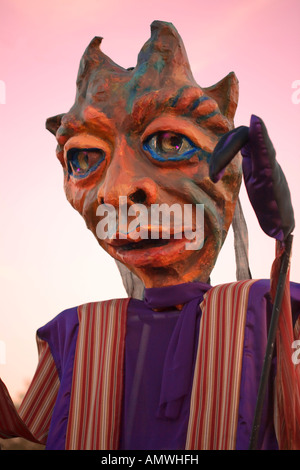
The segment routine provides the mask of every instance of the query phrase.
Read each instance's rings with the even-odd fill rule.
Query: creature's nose
[[[141,156],[137,156],[132,148],[123,140],[114,153],[111,161],[106,173],[105,178],[98,191],[98,204],[110,204],[117,208],[119,205],[119,197],[127,197],[127,205],[139,204],[143,204],[148,207],[157,201],[157,185],[151,177],[147,176],[147,168]]]
[[[98,195],[98,200],[99,204],[110,204],[117,208],[119,205],[120,197],[126,198],[128,206],[135,204],[143,204],[148,207],[155,203],[157,198],[157,186],[151,178],[141,176],[140,178],[136,175],[132,173],[132,180],[130,175],[122,175],[122,170],[120,170],[118,175],[106,175],[109,180],[108,184],[105,183],[99,190]]]
[[[129,196],[130,201],[131,201],[136,204],[145,204],[147,201],[148,200],[147,193],[144,188],[139,188],[133,191]]]

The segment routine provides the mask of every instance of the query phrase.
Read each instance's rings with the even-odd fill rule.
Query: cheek
[[[72,183],[66,182],[65,181],[65,186],[64,186],[66,197],[68,201],[72,206],[72,207],[80,213],[82,212],[82,208],[84,197],[84,191],[80,190],[73,185]]]
[[[199,160],[197,156],[198,155],[195,155],[189,160],[188,165],[184,166],[180,169],[183,176],[189,179],[197,182],[209,177],[209,166],[207,161],[205,160]]]
[[[82,216],[85,221],[87,228],[91,230],[96,235],[96,227],[99,221],[99,217],[97,215],[98,200],[97,199],[97,189],[95,188],[90,189],[92,190],[86,191],[82,202],[83,202],[81,213]]]
[[[93,224],[96,220],[97,200],[97,192],[96,188],[88,189],[90,188],[81,188],[77,186],[71,182],[66,182],[65,187],[65,192],[67,199],[74,209],[80,213],[84,219],[88,227],[92,229]]]
[[[194,161],[190,160],[188,164],[170,168],[160,167],[156,167],[149,172],[153,180],[156,182],[159,194],[158,198],[160,203],[169,201],[185,203],[194,203],[199,202],[195,197],[194,192],[195,184],[197,187],[199,183],[208,177],[208,166],[206,162],[199,162],[198,158]]]
[[[235,204],[238,196],[241,180],[241,173],[239,165],[235,162],[228,167],[222,179],[216,184],[211,181],[208,175],[208,165],[203,162],[198,165],[198,170],[192,178],[186,178],[182,193],[186,202],[204,204],[205,224],[205,238],[218,245],[223,243],[233,217],[235,208]],[[212,247],[212,251],[218,252],[219,247]]]

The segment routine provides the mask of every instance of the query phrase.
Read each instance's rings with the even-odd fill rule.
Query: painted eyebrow
[[[115,127],[112,125],[112,121],[108,119],[106,115],[95,108],[91,106],[89,106],[83,110],[83,120],[77,119],[71,115],[67,115],[62,119],[62,123],[58,131],[57,135],[57,139],[59,144],[64,145],[70,137],[75,135],[80,132],[93,131],[97,134],[102,133],[106,138],[113,135],[115,132]]]
[[[184,110],[184,108],[188,107],[192,110],[196,109],[200,104],[207,100],[210,100],[210,98],[204,94],[202,90],[199,88],[187,86],[184,86],[178,90],[175,95],[170,97],[168,101],[169,106],[176,109],[180,111]]]
[[[136,124],[144,124],[150,118],[155,117],[162,112],[167,111],[185,117],[192,118],[197,124],[217,132],[227,132],[230,127],[228,120],[221,113],[216,102],[206,94],[199,88],[187,85],[181,88],[172,94],[162,90],[150,92],[137,99],[133,105],[132,112],[132,116]]]
[[[64,146],[68,139],[75,135],[75,134],[83,131],[84,129],[83,123],[77,120],[73,119],[67,117],[66,119],[63,118],[60,126],[57,131],[56,136],[58,143],[60,146]]]

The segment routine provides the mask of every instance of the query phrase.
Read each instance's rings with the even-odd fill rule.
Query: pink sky
[[[251,113],[263,117],[277,152],[277,157],[288,179],[294,205],[296,220],[300,220],[299,176],[300,172],[300,105],[292,102],[293,82],[300,79],[299,61],[300,39],[300,4],[298,0],[163,0],[142,1],[132,0],[55,0],[39,2],[32,0],[2,0],[0,8],[0,80],[5,83],[6,91],[5,105],[0,96],[0,124],[2,181],[0,187],[1,233],[0,278],[1,282],[0,344],[6,344],[6,362],[0,365],[0,375],[15,398],[35,372],[36,359],[35,330],[64,309],[81,303],[126,295],[114,262],[101,250],[77,213],[67,203],[63,193],[61,168],[55,157],[55,139],[44,127],[46,117],[67,111],[74,102],[75,82],[80,57],[93,36],[103,36],[102,50],[123,67],[135,66],[139,49],[150,36],[150,23],[156,19],[172,22],[182,36],[196,81],[203,87],[212,85],[233,70],[240,81],[240,99],[235,125],[248,125]],[[274,253],[274,242],[261,231],[243,190],[242,199],[249,230],[251,270],[255,278],[268,277]],[[235,269],[231,232],[212,276],[213,284],[235,280]],[[291,276],[294,281],[300,282],[300,257],[299,229],[295,230]]]

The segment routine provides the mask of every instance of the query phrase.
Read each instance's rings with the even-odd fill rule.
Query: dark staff
[[[263,407],[268,383],[275,344],[276,335],[283,297],[285,285],[289,267],[291,251],[293,239],[293,235],[289,234],[285,243],[285,250],[282,256],[278,281],[272,312],[271,320],[263,366],[260,381],[254,418],[250,441],[249,450],[256,450],[259,436]]]
[[[293,237],[292,232],[295,225],[293,209],[288,185],[280,166],[276,160],[276,154],[265,125],[259,117],[252,115],[249,129],[245,126],[241,126],[230,131],[221,138],[215,148],[210,161],[210,179],[216,183],[222,177],[226,167],[240,150],[243,157],[242,163],[244,180],[248,195],[261,227],[266,234],[285,244],[285,250],[281,257],[280,269],[273,307],[265,354],[258,392],[249,450],[256,450],[261,423],[262,412],[272,361],[278,323],[289,266]]]

